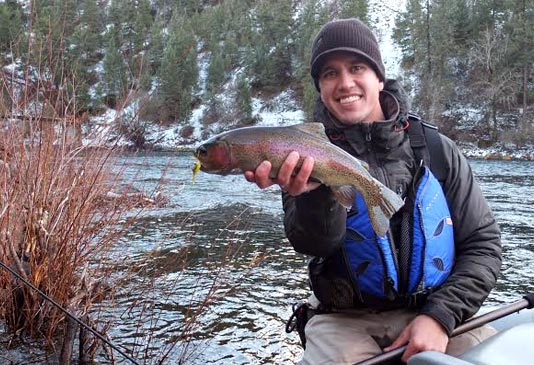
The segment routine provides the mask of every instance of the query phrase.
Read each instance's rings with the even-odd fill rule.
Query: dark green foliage
[[[266,88],[279,87],[284,85],[292,75],[291,60],[291,41],[289,37],[292,23],[293,25],[291,3],[286,0],[262,0],[256,5],[252,38],[252,43],[248,49],[248,57],[247,61],[248,73],[253,76],[253,86],[257,88]]]
[[[504,116],[522,107],[522,126],[525,131],[526,119],[530,111],[528,96],[531,87],[533,59],[531,53],[534,42],[534,2],[530,0],[483,0],[475,2],[464,0],[407,0],[407,11],[397,17],[394,38],[402,49],[404,70],[412,76],[415,99],[414,104],[425,117],[433,120],[439,124],[440,119],[447,120],[446,114],[459,114],[456,109],[466,105],[480,109],[486,124],[484,138],[494,141],[498,139],[502,123],[506,121]]]
[[[209,118],[230,123],[252,121],[252,97],[273,95],[288,87],[294,90],[306,115],[310,120],[317,93],[309,76],[309,55],[312,42],[320,27],[329,19],[355,17],[371,23],[370,6],[368,0],[224,0],[108,0],[40,0],[32,2],[31,12],[25,15],[17,1],[0,2],[0,59],[27,61],[46,64],[46,68],[32,68],[54,76],[49,82],[46,98],[55,103],[61,98],[54,93],[61,80],[69,80],[69,97],[63,101],[77,111],[98,108],[103,100],[109,106],[120,106],[134,90],[143,89],[150,112],[142,113],[150,121],[188,123],[191,112],[202,101],[208,103]],[[458,109],[465,104],[482,110],[492,138],[496,138],[502,115],[522,109],[521,126],[526,130],[534,113],[533,99],[534,0],[406,0],[406,10],[396,16],[393,38],[401,50],[402,78],[406,88],[412,92],[414,108],[425,117],[437,123],[447,115],[459,115]],[[24,47],[31,26],[33,47]],[[24,55],[24,49],[31,49],[31,55]],[[14,44],[18,50],[11,55]]]
[[[340,18],[350,18],[355,17],[360,19],[365,22],[368,22],[368,14],[369,8],[367,0],[353,0],[349,1],[341,1],[340,6]]]
[[[297,66],[295,74],[301,82],[306,82],[309,77],[309,62],[310,52],[313,40],[320,28],[328,19],[328,9],[324,6],[322,1],[318,0],[310,0],[305,3],[299,17],[297,19],[294,31],[295,36],[294,47],[295,61]]]
[[[304,81],[303,88],[303,108],[305,113],[306,121],[314,121],[313,115],[313,111],[316,100],[318,98],[318,94],[312,81],[308,80],[308,82]]]
[[[212,50],[208,70],[207,81],[206,79],[207,84],[206,87],[208,92],[216,93],[222,85],[225,80],[225,71],[226,73],[224,54],[224,49],[218,45],[213,45],[209,48]]]
[[[86,0],[83,5],[80,21],[76,26],[70,42],[75,50],[77,57],[81,58],[86,67],[89,67],[101,59],[103,51],[102,45],[104,40],[101,34],[105,24],[104,13],[95,0]]]
[[[250,89],[251,89],[250,84],[245,75],[241,74],[237,80],[237,95],[236,99],[237,109],[240,114],[240,119],[243,124],[249,124],[253,121],[252,108],[252,101]]]
[[[0,52],[9,52],[13,51],[14,46],[20,42],[23,31],[23,15],[22,10],[18,2],[12,0],[0,3]]]
[[[165,46],[165,39],[163,31],[164,27],[164,24],[161,18],[157,18],[152,25],[150,31],[148,39],[150,43],[150,45],[147,50],[147,57],[148,64],[150,68],[150,75],[155,75],[159,69],[161,64],[162,59]]]
[[[187,20],[176,13],[172,20],[159,72],[159,85],[158,94],[164,102],[164,114],[163,119],[170,121],[185,121],[189,116],[192,109],[193,93],[196,88],[198,77],[197,52],[197,41],[194,35],[194,32]]]
[[[128,91],[130,80],[127,64],[124,59],[121,51],[119,30],[114,27],[109,30],[107,38],[107,45],[104,60],[104,69],[103,80],[105,87],[104,89],[107,96],[107,102],[108,106],[113,107],[120,106]]]

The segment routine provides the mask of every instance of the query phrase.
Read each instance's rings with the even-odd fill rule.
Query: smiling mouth
[[[357,101],[361,99],[361,96],[357,95],[347,97],[341,98],[340,97],[339,102],[342,104],[346,104],[351,103]]]

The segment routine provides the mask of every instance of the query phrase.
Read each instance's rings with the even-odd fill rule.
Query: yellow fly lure
[[[197,174],[200,170],[202,165],[201,164],[201,163],[197,161],[194,165],[192,169],[193,173],[192,180],[193,184],[195,182],[195,178]]]

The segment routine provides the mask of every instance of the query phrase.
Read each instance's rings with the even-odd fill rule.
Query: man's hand
[[[402,357],[402,362],[407,362],[410,357],[415,354],[424,351],[436,351],[444,353],[446,350],[449,339],[447,333],[440,323],[431,317],[423,314],[424,315],[419,315],[408,325],[394,342],[388,347],[383,349],[386,351],[390,351],[407,344],[407,348]]]
[[[292,151],[281,165],[277,177],[273,179],[269,177],[272,167],[270,161],[264,161],[257,167],[255,171],[245,171],[245,178],[250,182],[255,183],[259,188],[264,189],[272,185],[276,184],[280,185],[281,189],[291,195],[296,196],[317,188],[321,184],[314,182],[308,182],[314,166],[314,159],[311,157],[304,158],[301,168],[296,171],[300,156],[298,152]]]

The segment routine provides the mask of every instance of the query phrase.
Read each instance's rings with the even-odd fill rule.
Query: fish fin
[[[354,204],[355,198],[357,193],[357,189],[353,186],[349,185],[342,185],[340,186],[332,186],[330,187],[333,194],[337,201],[347,209],[351,208]]]
[[[391,217],[404,205],[404,200],[394,192],[388,188],[382,185],[380,195],[381,199],[378,205],[372,205],[371,207],[367,203],[370,218],[373,229],[379,236],[384,236],[389,229]]]
[[[325,128],[323,124],[319,122],[309,122],[305,123],[302,123],[288,126],[291,128],[297,129],[302,132],[305,133],[312,135],[316,137],[322,138],[329,141],[327,135],[326,137]]]

